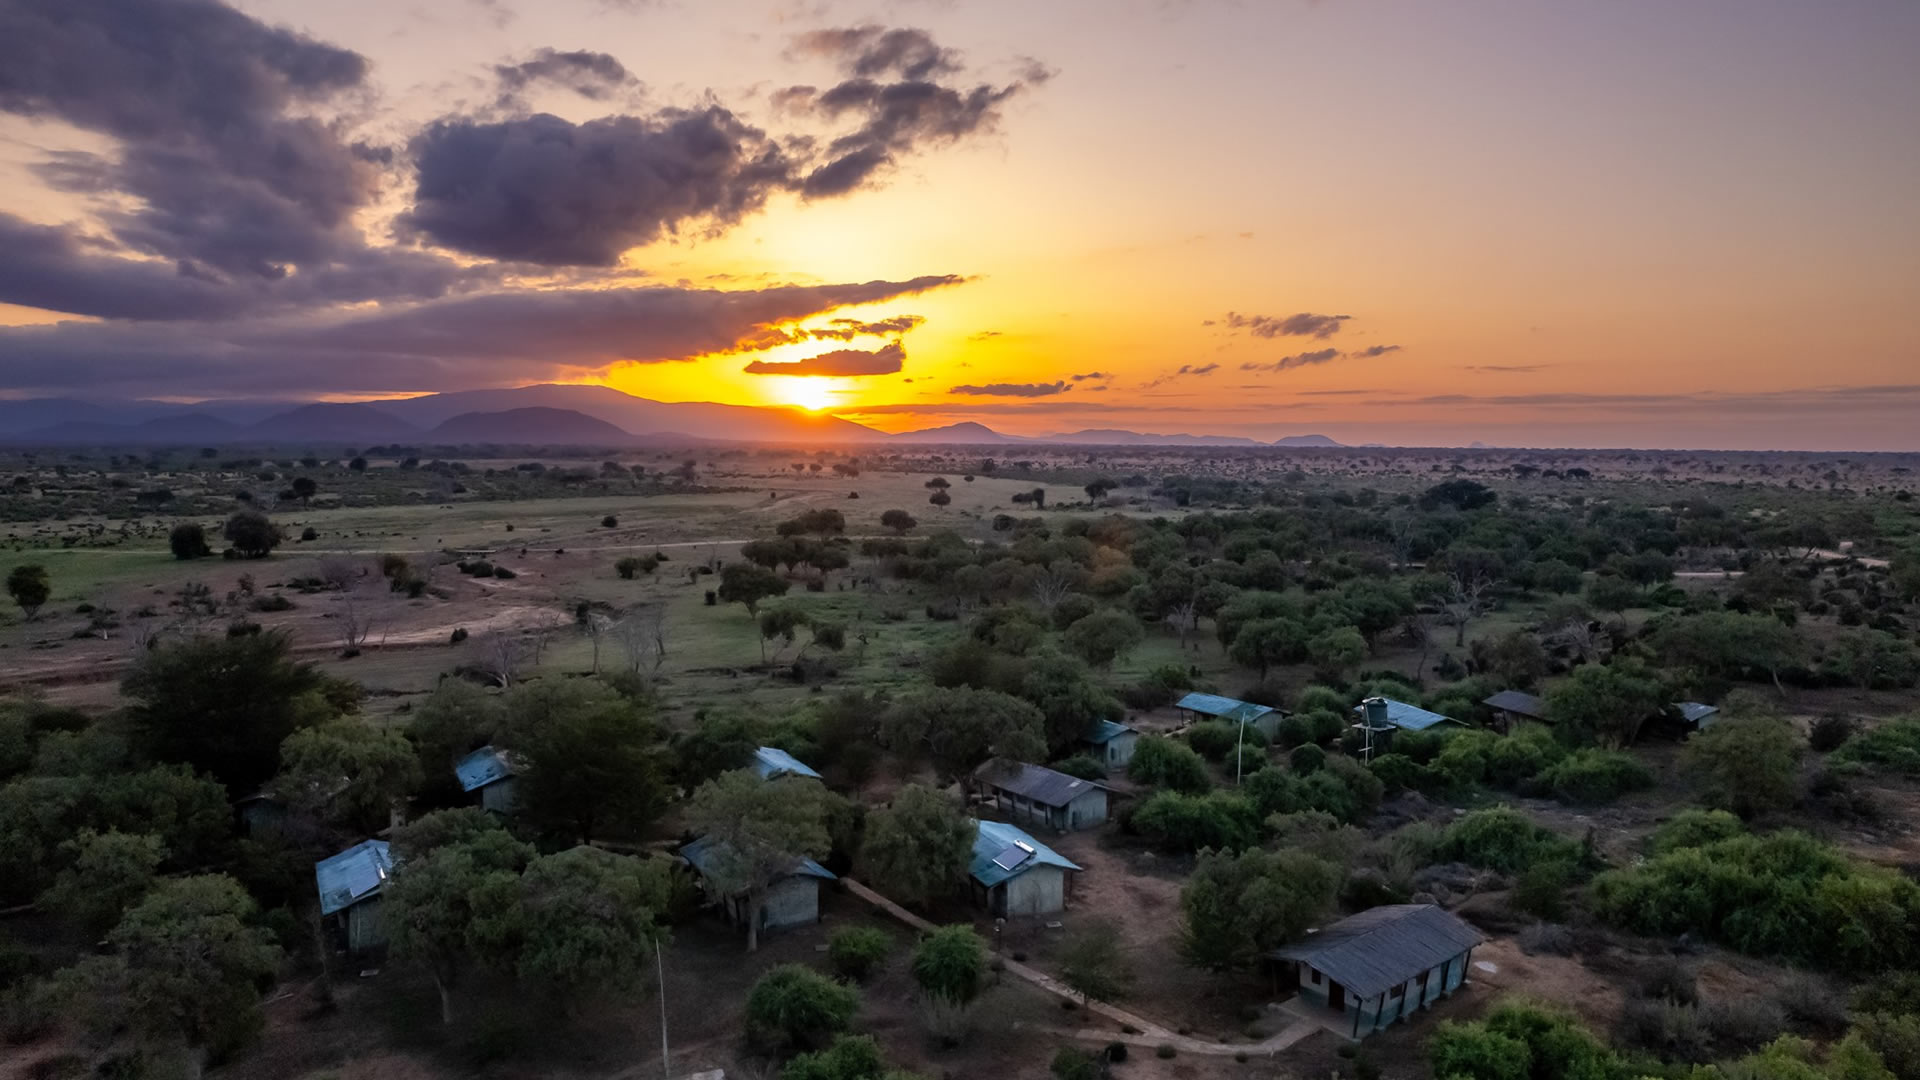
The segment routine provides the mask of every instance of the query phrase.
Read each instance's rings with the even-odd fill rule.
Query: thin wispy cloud
[[[1014,383],[964,384],[951,387],[949,393],[967,396],[1012,397],[1034,398],[1054,396],[1068,392],[1072,388],[1065,380],[1048,383]]]

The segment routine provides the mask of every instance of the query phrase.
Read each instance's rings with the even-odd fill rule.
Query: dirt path
[[[1131,1029],[1134,1033],[1117,1033],[1098,1029],[1058,1029],[1036,1026],[1029,1029],[1100,1043],[1118,1041],[1138,1046],[1170,1045],[1187,1053],[1218,1056],[1273,1054],[1290,1047],[1321,1030],[1321,1026],[1300,1020],[1261,1042],[1236,1044],[1211,1042],[1187,1037],[1131,1012],[1105,1002],[1083,1001],[1082,996],[1052,977],[1024,963],[1004,959],[1005,970],[1039,988]],[[930,933],[938,928],[850,877],[841,879],[849,890],[912,928]]]

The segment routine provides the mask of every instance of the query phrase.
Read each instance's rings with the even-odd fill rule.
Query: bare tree
[[[1176,631],[1182,649],[1186,648],[1190,635],[1197,632],[1199,613],[1197,596],[1188,595],[1170,609],[1162,618]]]
[[[349,655],[358,654],[376,628],[375,604],[349,586],[342,594],[339,605],[339,622],[344,654]]]
[[[1068,576],[1050,567],[1037,577],[1033,586],[1033,595],[1035,603],[1044,610],[1051,611],[1061,602],[1071,589],[1072,582]]]
[[[526,647],[519,638],[503,630],[495,630],[488,634],[481,652],[482,660],[488,672],[501,688],[510,688],[518,678],[525,662]]]
[[[352,589],[353,585],[365,574],[365,568],[352,560],[337,556],[330,556],[319,560],[317,574],[330,588],[344,592]]]
[[[622,648],[628,669],[637,672],[644,666],[656,673],[662,665],[667,654],[670,630],[664,605],[649,604],[637,606],[629,610],[614,624],[613,631]]]

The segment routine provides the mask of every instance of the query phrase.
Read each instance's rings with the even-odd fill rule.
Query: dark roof
[[[1325,928],[1297,943],[1269,953],[1273,958],[1302,961],[1336,981],[1362,999],[1376,996],[1467,951],[1484,940],[1477,931],[1441,908],[1428,904],[1405,904],[1374,907]]]
[[[1237,720],[1242,724],[1250,722],[1275,711],[1270,707],[1245,702],[1217,695],[1194,692],[1186,695],[1176,703],[1176,707],[1201,714],[1223,719]]]
[[[1045,767],[1020,763],[1000,764],[989,762],[976,773],[986,785],[1017,795],[1046,806],[1063,807],[1092,790],[1107,790],[1104,784],[1071,776]]]
[[[1546,719],[1546,705],[1540,697],[1515,690],[1504,690],[1484,699],[1483,704],[1493,709],[1504,711],[1536,719]]]
[[[1132,727],[1104,719],[1096,721],[1092,729],[1083,737],[1083,741],[1097,745],[1102,745],[1122,735],[1135,733]]]
[[[722,841],[715,840],[710,837],[701,837],[683,846],[679,853],[701,876],[711,876],[716,862],[725,860],[730,854],[732,849]],[[796,858],[789,876],[806,876],[835,881],[836,876],[813,859],[801,856]]]
[[[1407,730],[1421,731],[1442,723],[1462,723],[1453,718],[1393,699],[1382,699],[1385,703],[1387,721],[1393,726]],[[1364,703],[1354,707],[1353,712],[1362,717],[1362,723],[1366,722],[1366,707]]]
[[[991,888],[1038,866],[1052,866],[1065,871],[1078,871],[1079,867],[1013,825],[988,821],[977,821],[975,838],[969,870],[971,877],[983,886]]]

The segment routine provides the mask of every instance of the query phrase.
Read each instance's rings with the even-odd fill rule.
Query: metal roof
[[[1674,706],[1688,723],[1697,723],[1716,714],[1721,710],[1716,706],[1695,702],[1675,702]]]
[[[754,770],[765,781],[785,775],[796,775],[821,780],[820,774],[799,761],[786,751],[769,747],[759,747],[754,752]]]
[[[1046,767],[1021,763],[1004,763],[988,762],[975,772],[984,784],[1050,807],[1062,807],[1094,790],[1110,790],[1102,783],[1071,776]]]
[[[1448,722],[1459,723],[1452,718],[1392,699],[1385,699],[1387,707],[1387,718],[1390,723],[1401,729],[1418,731],[1427,729],[1439,723]],[[1364,717],[1365,704],[1354,707],[1353,712]]]
[[[1134,729],[1126,725],[1106,720],[1101,720],[1096,722],[1095,726],[1083,737],[1083,741],[1098,745],[1107,743],[1123,734],[1134,733]]]
[[[702,837],[687,844],[680,849],[680,854],[693,868],[704,876],[710,875],[712,864],[730,850],[723,842],[707,837]],[[811,858],[799,857],[795,861],[791,874],[798,876],[808,876],[835,881],[836,876]]]
[[[1374,997],[1452,959],[1484,940],[1476,930],[1448,912],[1430,903],[1377,906],[1330,925],[1297,943],[1271,952],[1273,958],[1302,961],[1339,983],[1361,999]]]
[[[506,752],[489,745],[472,752],[458,762],[453,768],[465,792],[470,792],[514,775],[516,771]]]
[[[999,885],[1037,866],[1050,866],[1077,871],[1080,867],[1056,853],[1023,831],[1009,824],[987,821],[976,821],[976,835],[969,870],[971,877],[987,888]]]
[[[1245,723],[1275,711],[1270,707],[1249,703],[1226,697],[1195,692],[1187,694],[1176,703],[1177,707],[1206,715],[1223,718],[1236,718]]]
[[[1503,690],[1483,700],[1483,704],[1494,709],[1513,713],[1535,719],[1546,719],[1546,703],[1538,696],[1515,690]]]
[[[322,915],[330,915],[378,894],[391,872],[393,865],[388,842],[372,838],[315,864],[315,874]]]

